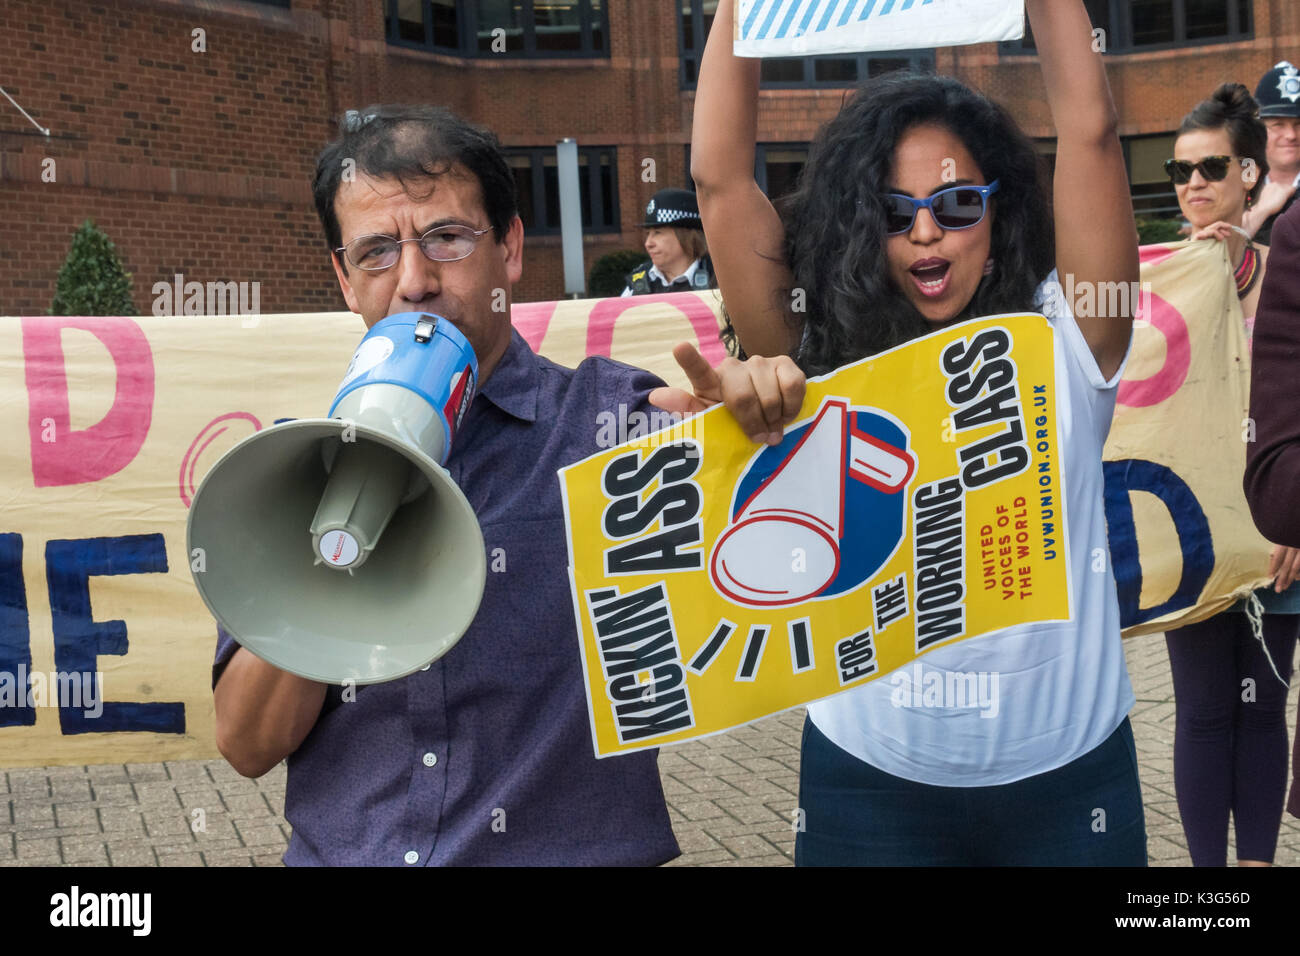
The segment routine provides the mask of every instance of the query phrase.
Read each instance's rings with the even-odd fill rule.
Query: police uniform
[[[669,283],[666,278],[650,260],[643,262],[626,277],[626,287],[622,294],[624,296],[687,291],[715,288],[710,259],[706,256],[694,261],[684,273]]]
[[[1262,78],[1254,95],[1260,106],[1260,119],[1289,118],[1300,119],[1300,70],[1289,62],[1281,61]],[[1280,211],[1265,221],[1254,235],[1255,241],[1268,245],[1273,225],[1277,219],[1291,208],[1300,192],[1298,188]],[[1300,187],[1300,174],[1292,185]],[[1265,183],[1271,180],[1266,176]]]
[[[621,296],[642,295],[716,288],[710,259],[707,255],[693,261],[684,273],[670,282],[649,259],[641,263],[626,277],[626,286]],[[682,227],[699,230],[703,229],[695,195],[688,190],[669,188],[658,191],[647,204],[645,220],[641,225],[645,229]]]

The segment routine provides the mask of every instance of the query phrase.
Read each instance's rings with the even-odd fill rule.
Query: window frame
[[[592,226],[582,226],[584,235],[611,235],[623,232],[619,200],[618,181],[618,147],[612,146],[578,146],[579,158],[587,156],[586,180],[584,184],[580,165],[580,190],[591,211]],[[545,159],[556,157],[555,145],[547,146],[534,146],[502,147],[502,154],[507,159],[529,157],[533,202],[531,213],[534,225],[525,227],[528,236],[559,236],[563,233],[560,223],[546,224],[547,200],[545,189]],[[611,182],[612,210],[606,211],[600,183],[601,158],[608,154]]]
[[[1136,140],[1177,138],[1177,130],[1171,130],[1121,136],[1121,143],[1130,191],[1130,199],[1134,204],[1134,215],[1141,218],[1164,217],[1171,214],[1182,220],[1183,214],[1178,202],[1176,188],[1166,178],[1167,191],[1155,192],[1139,196],[1134,194],[1131,144]],[[1170,200],[1167,204],[1149,208],[1150,203],[1166,199]],[[1144,208],[1136,208],[1140,200]]]
[[[803,151],[805,158],[800,170],[799,176],[806,165],[811,142],[780,142],[774,141],[757,143],[755,151],[755,181],[765,196],[774,201],[783,197],[772,197],[769,191],[767,172],[769,152],[774,152],[784,150],[794,150]]]
[[[790,150],[801,150],[807,155],[811,148],[811,141],[766,141],[755,144],[754,180],[766,197],[772,199],[768,191],[767,172],[767,156],[769,151]],[[695,185],[689,174],[691,159],[691,144],[687,142],[684,146],[685,156],[685,167],[688,172],[688,188],[694,193]],[[808,163],[805,158],[804,167]],[[802,175],[802,167],[799,174]]]
[[[436,43],[433,38],[432,0],[421,0],[425,40],[419,43],[398,37],[397,0],[385,0],[385,38],[388,45],[440,53],[466,59],[608,59],[610,54],[609,0],[602,0],[599,14],[592,13],[592,0],[577,0],[580,23],[580,48],[576,50],[537,49],[534,0],[521,0],[523,19],[523,49],[498,53],[478,50],[478,10],[476,0],[454,0],[457,19],[457,44],[454,48]],[[593,26],[598,26],[603,48],[598,49],[593,46]]]
[[[855,87],[868,76],[870,59],[891,58],[907,58],[911,69],[923,72],[935,72],[935,53],[933,48],[917,48],[908,50],[884,51],[850,54],[824,54],[782,58],[801,61],[803,79],[796,81],[784,81],[760,80],[760,89],[846,89]],[[702,0],[675,0],[676,15],[679,88],[683,90],[696,90],[698,81],[688,79],[688,64],[694,64],[697,78],[707,36],[702,10]],[[817,81],[815,64],[819,60],[856,60],[858,76],[853,80]],[[701,7],[700,13],[692,13],[692,39],[695,49],[687,50],[684,6],[686,2]]]
[[[1255,39],[1253,3],[1248,1],[1245,6],[1249,23],[1243,26],[1240,21],[1241,3],[1237,0],[1223,0],[1228,18],[1228,33],[1220,36],[1192,39],[1187,39],[1186,0],[1172,0],[1174,20],[1174,37],[1172,41],[1134,45],[1132,7],[1130,0],[1095,0],[1105,5],[1111,26],[1106,38],[1106,54],[1133,54],[1228,43],[1246,42]],[[1019,40],[1004,41],[998,44],[999,57],[1037,56],[1036,48],[1025,46],[1023,38]]]

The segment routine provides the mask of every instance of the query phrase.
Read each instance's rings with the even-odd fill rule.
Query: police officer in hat
[[[1268,131],[1267,158],[1269,169],[1259,199],[1243,218],[1243,227],[1259,242],[1268,244],[1274,221],[1294,203],[1300,180],[1300,69],[1284,60],[1267,73],[1259,83],[1255,96],[1260,105],[1260,117]]]
[[[685,189],[667,188],[656,192],[646,207],[645,221],[640,225],[647,230],[644,246],[651,259],[642,263],[627,276],[624,296],[716,288],[695,194]]]

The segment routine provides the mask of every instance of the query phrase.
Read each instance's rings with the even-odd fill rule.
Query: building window
[[[1114,47],[1114,32],[1111,16],[1111,0],[1084,0],[1086,9],[1089,15],[1094,30],[1101,29],[1107,39],[1107,51]],[[1031,54],[1036,52],[1036,47],[1027,16],[1026,15],[1023,38],[1016,40],[1006,41],[1000,44],[1000,51],[1010,54]]]
[[[388,43],[428,48],[465,57],[582,57],[609,56],[606,0],[386,0]]]
[[[851,87],[863,80],[895,69],[909,68],[921,71],[934,71],[934,58],[932,49],[919,49],[914,51],[845,55],[834,55],[763,59],[761,70],[762,86],[766,88],[831,87]],[[717,0],[678,0],[680,82],[683,89],[695,89],[706,39],[716,12]]]
[[[1084,0],[1095,29],[1103,30],[1105,52],[1128,52],[1159,48],[1248,39],[1253,36],[1252,0]],[[1023,39],[1000,44],[1001,52],[1014,55],[1034,52],[1036,48],[1027,21]]]
[[[1176,193],[1164,169],[1164,161],[1172,156],[1176,134],[1171,133],[1121,137],[1121,141],[1130,185],[1130,195],[1136,217],[1145,218],[1160,217],[1181,213]],[[1035,140],[1035,148],[1045,162],[1049,186],[1055,175],[1057,143],[1054,139]]]
[[[680,78],[682,89],[694,89],[698,79],[698,70],[706,39],[716,14],[717,0],[678,0]]]
[[[771,200],[775,201],[794,191],[800,174],[808,159],[808,144],[758,144],[756,150],[755,179],[758,185]]]
[[[1175,133],[1163,133],[1146,136],[1123,137],[1122,141],[1129,175],[1130,188],[1135,214],[1140,217],[1165,215],[1180,212],[1176,192],[1163,168],[1164,161],[1173,156]]]
[[[755,153],[754,179],[762,191],[774,202],[794,191],[798,178],[807,162],[809,150],[808,143],[757,143]],[[685,144],[685,165],[689,175],[691,160],[691,145]],[[692,181],[687,188],[695,189]]]
[[[518,192],[519,212],[527,235],[560,235],[561,227],[557,155],[554,147],[504,149],[507,161],[513,172]],[[605,233],[621,231],[618,201],[616,147],[579,147],[579,180],[582,208],[582,224],[585,233]]]
[[[862,80],[900,69],[910,69],[921,72],[933,72],[934,66],[933,49],[851,55],[813,56],[797,58],[767,58],[762,61],[761,74],[763,88],[818,87],[842,87],[855,86]]]

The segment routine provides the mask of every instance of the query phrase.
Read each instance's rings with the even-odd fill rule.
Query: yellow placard
[[[704,736],[874,680],[934,649],[1017,624],[1068,619],[1068,562],[1057,430],[1052,328],[1042,315],[1014,315],[975,320],[922,338],[809,382],[802,411],[777,447],[754,446],[725,408],[715,408],[640,440],[598,454],[560,471],[569,531],[570,565],[596,754],[605,756]]]

